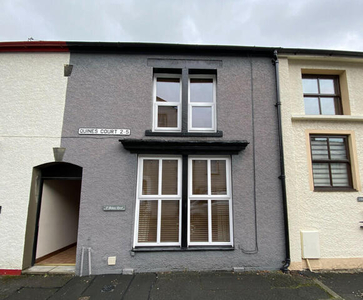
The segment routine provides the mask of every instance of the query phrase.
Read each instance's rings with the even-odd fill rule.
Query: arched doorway
[[[26,237],[24,252],[23,269],[36,265],[50,266],[53,265],[76,265],[76,247],[78,231],[79,212],[81,188],[82,172],[82,167],[68,163],[60,162],[55,162],[38,166],[34,168],[28,214]]]

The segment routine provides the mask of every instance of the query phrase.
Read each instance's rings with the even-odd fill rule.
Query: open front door
[[[40,204],[40,211],[38,224],[37,245],[35,253],[35,265],[75,265],[76,261],[76,248],[78,229],[79,209],[81,185],[81,180],[57,180],[48,179],[43,181],[42,194]]]
[[[80,200],[81,190],[82,168],[68,163],[52,163],[37,167],[33,175],[38,178],[33,178],[32,189],[36,193],[31,193],[28,214],[28,220],[24,253],[24,259],[23,268],[27,268],[33,265],[76,265],[76,250],[78,230]]]

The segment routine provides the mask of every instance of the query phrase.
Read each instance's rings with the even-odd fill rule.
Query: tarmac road
[[[183,299],[209,300],[240,299],[345,299],[363,299],[363,272],[343,273],[324,273],[294,272],[290,274],[285,274],[277,272],[244,272],[240,273],[228,272],[184,272],[162,273],[144,273],[132,275],[105,275],[78,277],[70,275],[38,275],[4,276],[0,277],[0,299],[15,300],[46,300],[66,299],[73,300],[119,299],[127,300],[132,299],[141,300],[156,299],[160,300]]]

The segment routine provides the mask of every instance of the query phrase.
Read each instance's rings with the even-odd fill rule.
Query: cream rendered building
[[[54,161],[53,152],[53,147],[60,147],[67,82],[68,78],[64,76],[64,65],[69,63],[70,52],[55,52],[52,48],[56,42],[39,43],[33,42],[24,53],[14,52],[11,47],[16,47],[17,43],[9,43],[9,51],[6,42],[2,44],[0,59],[0,87],[1,108],[0,113],[0,158],[1,164],[0,187],[1,208],[0,221],[0,274],[8,274],[15,275],[20,274],[23,267],[23,258],[27,221],[31,182],[38,179],[32,175],[33,167]]]
[[[284,49],[280,51],[278,69],[280,80],[280,93],[284,150],[291,264],[289,269],[340,269],[363,268],[363,227],[363,201],[362,180],[363,170],[363,54],[338,51]]]

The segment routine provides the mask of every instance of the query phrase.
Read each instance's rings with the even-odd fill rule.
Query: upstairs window
[[[190,70],[186,73],[179,70],[172,73],[154,73],[154,80],[153,111],[153,131],[166,132],[216,132],[216,78],[215,74],[195,74],[195,70]]]
[[[317,189],[342,189],[347,188],[352,189],[352,182],[351,165],[349,155],[347,136],[334,136],[312,135],[310,137],[312,164],[314,188]]]
[[[208,76],[196,75],[189,75],[189,108],[189,114],[188,127],[189,131],[215,131],[215,77],[212,75]]]
[[[181,129],[181,75],[163,74],[159,74],[154,77],[154,126],[155,130],[166,131],[180,131]]]
[[[302,79],[305,109],[305,114],[310,115],[342,115],[342,107],[340,91],[339,86],[339,80],[338,76],[316,75],[303,75]]]

